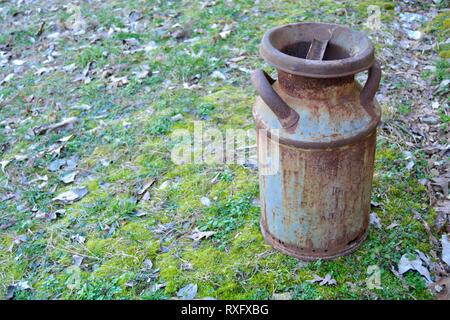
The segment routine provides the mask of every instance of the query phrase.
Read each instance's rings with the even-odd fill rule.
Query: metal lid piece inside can
[[[274,28],[266,32],[261,42],[260,51],[266,62],[278,69],[296,75],[318,78],[332,78],[345,76],[353,74],[369,69],[375,63],[374,52],[374,46],[368,37],[363,33],[349,28],[334,24],[318,23],[297,23]],[[321,60],[317,60],[307,59],[308,52],[314,40],[325,34],[331,35]]]

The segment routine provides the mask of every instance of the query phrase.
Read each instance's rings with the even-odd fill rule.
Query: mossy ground
[[[441,58],[446,59],[450,59],[450,44],[448,41],[450,34],[450,11],[444,11],[438,15],[429,23],[427,25],[425,29],[429,32],[431,32],[435,34],[438,41],[439,50]]]
[[[111,88],[100,74],[94,75],[89,83],[73,82],[74,75],[60,70],[37,75],[33,67],[1,86],[0,95],[7,104],[0,108],[0,120],[20,119],[0,125],[1,160],[10,162],[0,174],[0,195],[15,193],[15,198],[0,202],[0,223],[15,219],[15,225],[0,232],[0,296],[5,297],[9,285],[25,280],[33,289],[16,290],[15,299],[162,299],[174,297],[179,289],[190,283],[198,284],[198,296],[225,299],[266,299],[277,293],[291,291],[294,299],[423,299],[432,297],[418,273],[408,272],[402,280],[392,273],[402,255],[417,249],[427,253],[431,247],[423,222],[415,218],[417,213],[432,224],[435,214],[428,204],[427,190],[418,181],[426,175],[420,162],[410,171],[400,146],[381,134],[378,141],[373,200],[380,205],[373,209],[381,219],[383,228],[370,230],[368,239],[355,254],[327,262],[320,261],[306,264],[272,250],[264,242],[259,229],[259,210],[254,201],[258,196],[257,170],[249,166],[192,164],[175,166],[170,160],[171,144],[170,134],[176,129],[192,130],[194,121],[203,121],[206,127],[252,129],[251,107],[255,94],[250,84],[248,70],[265,66],[258,53],[258,45],[263,32],[273,26],[290,22],[315,20],[350,24],[361,27],[367,16],[367,1],[341,4],[330,1],[289,1],[284,2],[220,1],[201,9],[201,3],[194,1],[132,1],[84,2],[78,7],[87,24],[87,34],[75,37],[62,37],[58,40],[56,62],[62,65],[75,64],[80,71],[95,60],[94,70],[116,65],[115,77],[128,76],[128,85]],[[74,12],[45,8],[41,13],[32,13],[28,24],[2,28],[0,44],[12,43],[14,54],[26,59],[36,59],[44,39],[35,37],[41,21],[60,23],[72,19]],[[70,188],[59,181],[58,173],[47,171],[53,157],[48,151],[50,146],[69,134],[74,134],[61,151],[60,158],[78,156],[79,184],[88,187],[88,195],[75,204],[62,206],[50,200],[57,194]],[[88,34],[97,28],[126,27],[129,11],[141,10],[149,25],[142,30],[121,32],[92,42]],[[72,130],[30,137],[29,129],[75,115],[79,120]],[[160,34],[157,30],[166,21],[182,25],[191,24],[193,42],[184,42]],[[158,49],[124,54],[124,39],[134,38],[144,44],[154,41]],[[377,265],[381,270],[381,289],[369,289],[366,284],[368,266]],[[48,213],[63,207],[66,211],[58,219],[49,221],[32,218],[32,207]],[[156,179],[148,201],[136,202],[136,191],[150,178]],[[316,274],[324,277],[329,272],[338,283],[334,286],[322,286],[307,282]],[[187,237],[196,229],[216,231],[212,237],[195,244]],[[141,81],[134,73],[147,64],[154,74]],[[386,18],[395,14],[392,2],[379,1]],[[200,90],[185,89],[182,84],[198,77]],[[246,59],[236,63],[240,68],[229,68],[227,61],[243,53]],[[46,174],[49,182],[42,188],[30,181]],[[224,40],[219,34],[225,24],[236,26]],[[16,236],[27,234],[27,239],[8,250]],[[217,69],[226,75],[226,81],[209,77]],[[4,4],[9,14],[25,11],[10,4]],[[211,207],[201,206],[200,199],[205,196],[212,200]],[[81,266],[73,265],[73,255],[84,257]],[[182,121],[172,122],[171,116],[183,114]],[[3,65],[1,73],[3,79],[11,70]],[[345,15],[336,15],[336,10],[343,7],[347,10]],[[154,262],[151,270],[145,267],[146,258]],[[72,107],[76,105],[90,105],[89,110]],[[14,157],[19,154],[29,155],[24,161]],[[395,222],[399,225],[393,228],[385,228]],[[77,236],[85,237],[85,241],[77,241]],[[6,134],[7,127],[15,129]]]

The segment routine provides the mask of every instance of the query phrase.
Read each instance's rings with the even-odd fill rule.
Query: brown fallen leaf
[[[150,194],[147,190],[147,192],[145,192],[141,199],[141,201],[146,201],[150,200]]]
[[[78,267],[81,266],[82,262],[83,262],[84,258],[83,256],[75,255],[72,256],[73,261],[73,265],[78,266]]]
[[[85,196],[88,192],[87,188],[86,187],[82,187],[80,188],[76,188],[60,194],[56,197],[51,200],[56,201],[58,201],[67,204],[69,204],[79,200]]]
[[[4,195],[0,198],[0,203],[11,199],[15,197],[16,195],[13,193],[9,193]]]
[[[289,291],[288,292],[280,293],[274,293],[272,296],[272,300],[292,300],[293,296],[293,293]]]
[[[450,266],[450,241],[447,236],[448,235],[443,234],[441,237],[442,255],[441,259],[449,266]]]
[[[14,219],[10,219],[12,220],[9,220],[1,224],[0,225],[0,230],[6,230],[11,227],[15,225],[17,221]]]
[[[185,300],[190,300],[194,299],[197,294],[198,287],[197,284],[189,283],[191,284],[189,284],[182,288],[177,292],[177,296],[182,299]]]
[[[151,70],[141,70],[143,71],[139,71],[135,72],[136,78],[140,79],[144,79],[148,77],[151,77],[152,75],[152,74]]]
[[[437,300],[450,300],[450,277],[443,277],[436,281],[434,285],[434,290],[437,292],[436,297]]]
[[[398,272],[401,276],[402,275],[410,270],[414,270],[418,272],[424,277],[428,284],[432,283],[432,281],[430,273],[428,269],[427,261],[419,254],[419,256],[415,255],[411,255],[411,257],[415,257],[411,260],[408,254],[404,254],[401,258],[398,265]]]
[[[335,285],[337,284],[336,280],[332,278],[330,273],[327,273],[325,277],[321,277],[316,274],[313,275],[313,279],[309,280],[306,281],[312,283],[319,282],[320,287],[321,286],[328,285]]]
[[[4,85],[3,84],[8,82],[12,80],[11,79],[15,76],[13,75],[15,74],[11,73],[9,74],[4,78],[0,81],[0,85]]]
[[[447,198],[449,189],[448,187],[450,180],[450,172],[447,172],[442,175],[433,178],[431,184],[435,186],[439,186],[442,190],[444,197]]]
[[[220,33],[219,34],[220,38],[224,39],[228,38],[229,34],[230,35],[232,31],[232,26],[228,24],[226,24],[222,29]]]
[[[140,195],[144,194],[147,190],[148,189],[153,185],[156,180],[155,178],[151,178],[149,179],[148,179],[138,191],[137,194]]]
[[[14,238],[11,244],[7,250],[7,252],[12,252],[13,249],[15,245],[19,245],[27,240],[27,237],[25,233]]]
[[[34,128],[33,131],[35,135],[39,135],[48,133],[55,130],[65,129],[69,129],[73,127],[73,124],[77,122],[79,118],[75,117],[72,117],[64,119],[63,120],[57,123],[40,127]]]
[[[121,87],[127,85],[129,81],[127,77],[128,76],[119,77],[111,76],[110,80],[111,80],[113,88],[114,87]]]
[[[232,58],[231,57],[228,61],[235,63],[241,61],[245,60],[247,57],[245,53],[242,54],[242,55]]]
[[[216,233],[213,231],[200,231],[197,229],[195,229],[194,232],[188,237],[195,241],[199,241],[203,239],[206,239],[210,237]]]
[[[146,270],[151,270],[153,267],[153,262],[149,259],[145,259],[144,262],[144,266]]]
[[[450,200],[444,199],[446,200],[440,201],[436,204],[435,209],[437,213],[437,216],[435,220],[435,227],[437,230],[441,230],[443,228],[448,224],[449,224],[450,210]]]
[[[193,23],[191,22],[189,22],[180,29],[176,30],[172,35],[178,40],[182,40],[190,37],[192,33],[192,27]]]
[[[68,184],[74,181],[76,176],[78,173],[78,171],[74,171],[69,173],[68,173],[61,176],[60,179],[60,180],[66,184]]]

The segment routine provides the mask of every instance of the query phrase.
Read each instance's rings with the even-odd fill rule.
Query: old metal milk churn
[[[380,120],[381,110],[374,99],[381,77],[381,70],[374,57],[374,47],[369,38],[362,33],[339,25],[318,23],[297,23],[274,28],[265,33],[260,48],[260,52],[265,61],[277,69],[278,75],[277,81],[261,70],[253,71],[252,81],[259,94],[252,110],[258,133],[258,156],[260,168],[260,194],[262,207],[261,228],[267,242],[277,249],[303,260],[330,259],[353,252],[365,239],[368,228],[377,126]],[[368,79],[362,88],[355,79],[355,74],[368,70]],[[269,172],[261,172],[261,163],[269,164],[276,169]],[[263,147],[263,140],[268,144],[276,142],[275,148]]]

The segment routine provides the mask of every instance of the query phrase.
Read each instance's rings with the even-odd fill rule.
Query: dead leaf
[[[75,171],[68,173],[60,177],[60,180],[66,184],[68,184],[74,181],[76,176],[78,173],[78,171]]]
[[[86,111],[90,110],[92,107],[89,105],[85,104],[81,104],[79,105],[75,105],[70,108],[76,110]]]
[[[140,195],[144,194],[147,190],[148,189],[153,185],[156,180],[155,178],[151,178],[147,180],[142,187],[137,193],[139,195]]]
[[[227,24],[223,27],[223,28],[219,34],[219,35],[222,39],[226,39],[230,35],[232,30],[232,26]]]
[[[201,204],[207,207],[210,207],[211,205],[211,200],[210,202],[209,198],[205,197],[202,197],[200,200]]]
[[[135,73],[137,79],[142,79],[152,76],[152,72],[149,70],[144,70],[136,72]]]
[[[398,266],[398,270],[399,274],[403,275],[405,273],[410,270],[414,270],[418,272],[426,279],[427,283],[432,283],[431,275],[430,274],[428,269],[423,265],[423,261],[419,257],[415,256],[416,257],[412,260],[408,259],[408,254],[404,254],[401,258]]]
[[[227,31],[223,31],[219,33],[220,37],[223,39],[229,38],[227,37],[231,34],[231,30],[225,30]]]
[[[144,262],[145,269],[150,270],[151,270],[153,266],[153,262],[149,259],[145,259]]]
[[[37,175],[35,179],[29,181],[30,183],[41,182],[41,181],[45,183],[45,185],[48,181],[48,176],[46,175],[43,176]]]
[[[117,77],[113,76],[110,78],[113,87],[121,87],[127,85],[129,81],[127,77],[125,76],[121,77]]]
[[[12,252],[13,249],[15,245],[19,245],[27,240],[27,238],[26,234],[22,234],[24,235],[20,235],[14,238],[10,246],[8,247],[7,252]]]
[[[0,85],[4,85],[3,84],[8,82],[11,81],[14,76],[14,75],[15,74],[11,73],[7,75],[4,79],[0,81]]]
[[[436,297],[438,301],[439,300],[450,300],[450,277],[442,277],[434,284],[434,288],[437,293]]]
[[[447,198],[448,194],[448,190],[449,190],[448,186],[450,181],[450,172],[446,172],[446,173],[438,177],[433,178],[431,184],[437,186],[439,186],[442,190],[444,197]]]
[[[63,209],[59,209],[61,210],[58,210],[50,212],[45,212],[38,210],[34,213],[32,217],[39,219],[43,219],[54,220],[56,219],[65,213],[65,210]]]
[[[184,116],[181,114],[177,114],[175,115],[170,118],[172,122],[180,121],[184,119]]]
[[[43,67],[36,70],[35,75],[41,76],[42,75],[50,72],[54,70],[56,68],[48,67]]]
[[[33,129],[34,134],[36,135],[40,135],[46,133],[48,133],[52,131],[65,129],[69,129],[73,128],[73,124],[77,122],[79,118],[75,117],[69,117],[57,123],[51,125],[47,125],[39,127]]]
[[[400,226],[400,224],[396,222],[393,222],[388,226],[385,228],[389,230],[394,228]]]
[[[58,201],[67,204],[69,204],[79,200],[85,196],[88,192],[87,188],[86,187],[82,187],[80,188],[76,188],[60,194],[56,197],[51,200],[56,201]]]
[[[195,241],[199,241],[203,239],[206,239],[210,237],[216,233],[213,231],[200,231],[197,229],[195,229],[193,234],[192,234],[188,237],[192,239]]]
[[[311,283],[319,282],[320,287],[321,286],[328,285],[335,285],[337,284],[336,280],[332,278],[330,273],[329,273],[323,278],[321,277],[316,274],[313,275],[313,279],[311,280],[306,280]]]
[[[376,212],[371,212],[370,215],[370,225],[372,225],[378,229],[381,229],[382,227],[381,221]]]
[[[137,217],[141,217],[146,215],[149,213],[144,211],[138,210],[137,210],[135,214],[133,216]]]
[[[148,201],[150,198],[150,194],[147,190],[142,197],[141,200],[142,201]]]
[[[66,159],[56,159],[52,161],[48,167],[48,170],[52,172],[54,172],[60,170],[66,163]]]
[[[61,151],[64,147],[65,146],[57,143],[56,143],[54,144],[53,144],[49,147],[47,152],[51,155],[54,156],[59,156],[61,152]]]
[[[73,170],[77,167],[79,159],[78,155],[74,155],[66,160],[66,162],[65,169],[69,171]]]
[[[193,267],[191,263],[189,262],[183,262],[182,264],[181,262],[180,269],[184,271],[189,271],[193,270]]]
[[[14,59],[13,61],[12,59],[12,64],[16,66],[21,66],[26,63],[24,62],[26,61],[18,59]]]
[[[101,160],[100,158],[100,164],[105,167],[108,167],[112,161],[109,159],[102,158]]]
[[[150,292],[152,293],[158,291],[158,290],[167,286],[167,283],[162,283],[160,284],[157,283],[153,284],[150,288]]]
[[[429,266],[431,262],[431,259],[421,251],[416,249],[415,251],[418,255],[419,257],[425,265],[425,266]]]
[[[45,219],[47,217],[47,213],[43,211],[39,210],[35,212],[34,212],[32,216],[34,218],[41,219]]]
[[[437,216],[435,220],[435,226],[437,230],[441,230],[449,221],[448,222],[448,218],[450,215],[450,200],[444,199],[446,200],[440,201],[438,202],[435,208],[436,212],[437,212]]]
[[[0,203],[11,199],[15,197],[15,194],[13,193],[9,193],[4,195],[0,198]]]
[[[244,60],[248,57],[245,54],[245,53],[241,55],[233,58],[229,58],[231,59],[227,60],[234,63],[239,62]]]
[[[60,142],[64,143],[70,140],[73,136],[74,135],[70,135],[66,136],[62,138],[61,138],[57,141]]]
[[[192,22],[188,22],[184,27],[173,32],[173,36],[178,40],[182,40],[190,37],[192,33]]]
[[[2,172],[5,173],[5,169],[7,165],[12,161],[8,160],[3,160],[5,161],[0,161],[0,164]]]
[[[62,67],[63,71],[68,72],[73,72],[77,67],[78,66],[74,63],[71,64],[67,65],[66,65]]]
[[[0,225],[0,230],[6,230],[15,225],[17,221],[15,219],[11,219],[11,220],[5,222],[1,224]]]
[[[197,284],[193,284],[191,283],[182,288],[178,291],[177,296],[184,300],[190,300],[194,299],[197,294],[198,287]]]
[[[7,287],[6,298],[6,299],[11,300],[14,298],[15,290],[15,285],[10,285]]]
[[[15,155],[14,158],[16,161],[22,161],[28,159],[28,155],[27,155],[17,154],[19,155]]]
[[[164,190],[168,188],[172,183],[171,180],[167,180],[163,182],[162,182],[158,189],[159,190]]]
[[[212,72],[210,76],[214,79],[219,79],[225,81],[226,79],[225,73],[224,75],[221,71],[218,70],[216,70]]]
[[[82,263],[84,258],[82,256],[76,255],[74,255],[72,256],[73,260],[73,265],[78,266],[80,266]]]
[[[56,219],[67,212],[65,211],[67,210],[61,209],[54,211],[49,214],[49,219],[52,220]]]
[[[83,244],[84,243],[86,239],[85,237],[78,234],[74,234],[76,235],[72,235],[71,238],[72,240],[81,244]]]
[[[7,291],[6,297],[8,300],[12,300],[14,298],[15,292],[15,291],[20,290],[28,290],[33,288],[27,283],[29,282],[26,281],[19,281],[18,283],[14,284],[8,286]]]
[[[282,293],[274,293],[272,296],[272,300],[292,300],[293,296],[293,293],[291,292],[286,292]]]
[[[134,22],[138,21],[142,19],[143,19],[144,15],[143,16],[142,12],[138,11],[131,11],[128,16],[131,21]]]
[[[447,236],[448,235],[443,234],[441,238],[442,252],[442,259],[449,267],[450,265],[450,242]]]

